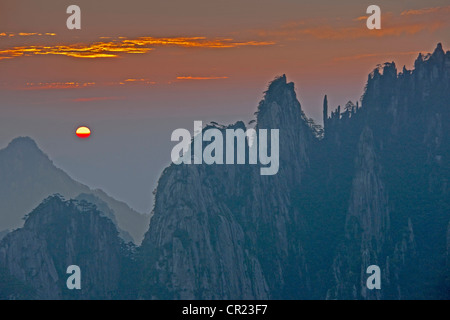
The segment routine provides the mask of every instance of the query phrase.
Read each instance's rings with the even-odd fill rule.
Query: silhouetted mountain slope
[[[8,286],[12,292],[2,293],[9,298],[16,294],[17,286],[12,287],[7,285],[12,280],[34,289],[30,298],[45,299],[112,299],[125,293],[119,291],[120,278],[124,261],[126,247],[119,238],[115,226],[109,219],[102,217],[95,207],[85,202],[65,201],[56,195],[47,199],[29,215],[23,228],[17,230],[7,235],[0,243],[0,267],[3,271],[1,278],[4,282],[0,284],[4,291]],[[69,276],[66,271],[69,265],[77,265],[81,268],[82,282],[82,290],[67,290],[66,281]]]
[[[292,86],[283,75],[272,83],[258,109],[256,128],[280,128],[280,172],[274,176],[259,176],[259,166],[172,165],[164,171],[158,185],[153,219],[141,249],[146,266],[142,298],[227,299],[264,298],[372,299],[449,298],[449,229],[450,211],[448,182],[450,175],[449,155],[450,55],[439,44],[434,53],[417,59],[414,70],[398,73],[394,63],[387,63],[370,74],[361,106],[350,103],[328,115],[328,101],[324,101],[324,134],[304,116]],[[366,268],[371,265],[380,265],[382,272],[382,291],[369,291],[366,287]],[[242,122],[228,128],[244,127]],[[221,131],[225,127],[211,125]]]
[[[95,205],[102,216],[109,218],[116,226],[118,226],[114,211],[108,207],[108,204],[93,194],[80,194],[79,196],[74,199],[74,200],[81,201],[85,201],[87,202]],[[130,234],[127,232],[117,227],[120,237],[126,242],[132,242],[134,241]]]
[[[6,148],[0,151],[0,229],[14,229],[23,225],[22,218],[48,196],[58,193],[68,198],[74,198],[81,194],[91,194],[105,203],[114,213],[116,223],[119,228],[129,233],[134,239],[139,244],[148,226],[149,216],[137,213],[125,204],[110,197],[100,190],[92,190],[88,187],[77,182],[71,178],[63,171],[55,166],[48,156],[43,153],[31,138],[16,138]]]
[[[0,240],[4,238],[3,237],[7,235],[9,232],[9,230],[3,230],[5,231],[0,231]]]

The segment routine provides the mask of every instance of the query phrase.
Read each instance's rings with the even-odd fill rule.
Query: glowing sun
[[[79,127],[76,131],[76,135],[80,138],[84,139],[90,137],[91,133],[91,130],[89,128],[82,126],[84,127]]]

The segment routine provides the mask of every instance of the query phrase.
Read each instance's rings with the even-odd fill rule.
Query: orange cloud
[[[430,23],[422,22],[399,25],[394,25],[383,27],[379,30],[368,30],[365,28],[352,27],[340,28],[333,28],[329,26],[305,29],[299,31],[299,34],[310,35],[319,39],[343,40],[344,39],[355,39],[369,37],[399,36],[402,35],[413,35],[423,31],[428,31],[432,32],[445,26],[445,23],[438,21]]]
[[[144,84],[153,85],[157,83],[155,82],[145,78],[138,79],[130,78],[131,79],[127,79],[122,82],[119,83],[122,84]]]
[[[119,100],[125,100],[125,97],[116,97],[112,96],[114,97],[92,97],[80,98],[72,99],[69,101],[76,102],[89,102],[100,101]]]
[[[15,87],[11,87],[11,89],[22,90],[57,90],[74,89],[78,89],[94,87],[108,87],[112,86],[135,85],[139,85],[143,86],[154,85],[157,83],[146,78],[129,78],[127,79],[118,81],[106,82],[79,82],[75,81],[65,82],[28,82],[23,86]]]
[[[41,82],[37,83],[27,83],[25,88],[23,89],[28,90],[39,90],[60,89],[67,89],[82,88],[91,87],[95,85],[95,82]]]
[[[384,27],[379,30],[368,30],[364,27],[345,27],[337,28],[330,26],[322,26],[292,30],[269,32],[260,32],[260,36],[270,36],[285,37],[289,39],[298,40],[299,37],[304,36],[311,36],[318,39],[339,40],[375,37],[408,35],[413,35],[423,31],[428,31],[432,32],[438,29],[443,28],[446,24],[443,22],[437,21],[432,23],[413,23],[401,25],[395,25]]]
[[[262,37],[277,38],[282,38],[285,40],[299,40],[306,36],[310,36],[318,39],[339,40],[379,37],[409,35],[414,35],[420,32],[434,32],[439,29],[448,28],[450,24],[450,18],[448,14],[450,11],[450,6],[445,7],[427,8],[422,9],[404,11],[399,15],[395,15],[391,12],[387,12],[382,15],[382,28],[379,30],[368,30],[364,22],[369,16],[360,16],[346,23],[341,19],[327,20],[319,22],[309,21],[292,22],[288,24],[281,25],[280,28],[273,30],[258,30],[257,34]]]
[[[155,49],[155,47],[164,46],[170,46],[192,48],[232,48],[246,46],[265,46],[275,44],[272,42],[263,42],[253,41],[239,42],[232,39],[216,39],[210,40],[204,37],[181,37],[165,38],[143,37],[135,39],[130,39],[121,37],[120,40],[115,40],[107,42],[96,42],[92,44],[54,45],[19,46],[3,50],[0,50],[0,57],[7,57],[11,58],[36,55],[61,55],[78,58],[115,58],[122,54],[143,54]]]
[[[352,20],[357,21],[361,21],[369,19],[368,18],[368,16],[362,16],[358,17]]]
[[[416,15],[420,15],[436,13],[449,13],[450,11],[450,6],[446,6],[448,7],[434,7],[426,8],[411,10],[407,10],[402,12],[401,15],[403,16]]]
[[[181,81],[190,80],[215,80],[224,79],[228,79],[228,77],[224,76],[207,76],[203,77],[199,76],[180,76],[175,79],[179,80],[183,80]]]
[[[0,35],[0,37],[12,37],[19,36],[23,37],[38,36],[56,36],[56,34],[54,33],[40,33],[34,32],[30,33],[24,32],[17,33],[7,32],[1,32]]]
[[[164,38],[144,37],[132,40],[122,40],[123,43],[126,44],[138,46],[170,46],[187,47],[194,48],[192,47],[209,48],[232,48],[244,46],[258,46],[273,45],[273,42],[263,42],[253,41],[241,42],[237,42],[232,39],[223,39],[209,40],[204,37],[186,37]]]

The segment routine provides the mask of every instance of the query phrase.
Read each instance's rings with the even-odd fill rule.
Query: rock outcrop
[[[112,299],[121,296],[119,291],[121,268],[124,260],[123,255],[123,243],[119,238],[114,224],[108,219],[101,216],[94,206],[86,202],[66,201],[58,196],[54,196],[47,199],[29,215],[23,228],[17,230],[7,235],[0,243],[0,267],[8,276],[24,286],[31,287],[30,298],[41,299]],[[80,266],[82,279],[82,290],[67,290],[66,281],[69,276],[65,273],[70,265]],[[16,287],[12,290],[8,298],[14,297]],[[5,288],[6,283],[0,285]]]
[[[306,287],[306,282],[301,275],[306,272],[301,245],[296,241],[292,241],[293,236],[291,226],[298,225],[296,211],[292,210],[292,201],[289,189],[299,185],[302,172],[308,167],[307,156],[308,143],[314,138],[302,118],[302,111],[296,97],[292,83],[288,84],[284,76],[272,82],[258,110],[257,130],[281,128],[280,172],[275,176],[261,176],[259,166],[242,165],[230,166],[226,165],[208,166],[173,165],[164,171],[158,185],[153,219],[143,244],[143,250],[149,259],[145,275],[150,281],[144,294],[145,298],[216,299],[265,299],[273,297],[282,297],[292,284],[291,273]],[[242,121],[232,126],[215,128],[222,130],[229,129],[246,129]],[[292,271],[293,264],[298,271]]]

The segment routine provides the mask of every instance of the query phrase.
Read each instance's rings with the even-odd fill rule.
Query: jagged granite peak
[[[92,194],[106,203],[115,214],[118,227],[130,233],[136,243],[140,243],[148,227],[149,215],[142,215],[130,208],[125,204],[110,197],[101,190],[92,190],[87,186],[75,181],[61,169],[56,167],[50,158],[40,149],[35,141],[29,137],[22,137],[12,140],[8,146],[0,151],[0,207],[0,229],[16,229],[23,225],[23,217],[40,203],[45,198],[56,193],[62,194],[67,198],[75,198],[81,194]]]
[[[289,230],[298,218],[297,211],[293,210],[290,190],[300,183],[302,173],[307,166],[307,147],[314,138],[302,112],[292,84],[288,84],[284,75],[271,83],[258,109],[256,129],[280,129],[280,135],[280,162],[284,168],[274,177],[261,177],[258,166],[242,165],[236,166],[172,165],[164,171],[158,183],[153,218],[141,249],[145,258],[147,272],[143,274],[149,286],[141,292],[143,298],[208,299],[255,299],[282,298],[295,283],[304,288],[296,296],[307,296],[307,268],[304,262],[302,245],[297,241],[292,241],[293,234],[298,230]],[[221,126],[215,123],[204,128],[231,129],[246,129],[242,121],[229,126]],[[260,248],[270,248],[271,255]]]
[[[420,54],[415,63],[415,72],[418,78],[428,78],[429,82],[438,81],[441,79],[448,79],[450,76],[450,51],[445,52],[443,49],[442,44],[439,43],[433,53],[425,55]]]
[[[444,61],[445,57],[445,51],[444,51],[441,43],[438,43],[438,44],[435,50],[432,55],[437,61],[442,63]]]
[[[415,62],[415,66],[417,67],[419,65],[424,62],[430,61],[434,62],[443,63],[445,58],[445,56],[449,54],[449,51],[445,52],[441,43],[438,43],[437,46],[433,52],[434,53],[429,53],[425,55],[424,56],[421,52]]]
[[[450,88],[449,84],[450,76],[450,52],[444,53],[442,46],[438,45],[433,54],[424,55],[420,54],[416,61],[414,70],[409,71],[404,67],[402,73],[398,74],[394,63],[387,63],[375,69],[369,76],[365,92],[362,98],[363,112],[370,114],[369,120],[373,123],[383,123],[383,130],[390,126],[389,130],[399,131],[402,123],[412,123],[415,116],[420,113],[429,113],[425,108],[434,108],[439,109],[443,107],[429,104],[430,97],[439,104],[443,104],[450,99]],[[379,69],[383,69],[382,74]]]
[[[120,281],[122,258],[122,243],[117,234],[115,226],[109,219],[102,217],[95,207],[85,202],[65,201],[61,196],[52,196],[46,200],[28,215],[24,227],[8,234],[0,243],[0,269],[6,270],[10,279],[14,279],[32,288],[32,298],[39,299],[113,299],[119,294],[118,290]],[[82,271],[82,290],[71,291],[67,289],[66,284],[67,275],[66,270],[69,265],[78,265]],[[10,294],[15,295],[14,289]],[[2,287],[8,285],[3,282]]]
[[[294,184],[301,179],[301,173],[308,165],[308,147],[315,138],[308,124],[308,120],[302,110],[295,91],[295,87],[293,83],[288,83],[285,75],[275,79],[270,85],[258,107],[256,129],[278,129],[280,132],[280,165],[281,174],[285,174],[288,179],[292,179],[289,183]]]
[[[441,44],[439,43],[433,53],[429,53],[424,56],[421,52],[414,63],[415,69],[411,72],[404,67],[400,75],[402,81],[398,82],[395,81],[398,76],[396,67],[394,62],[386,63],[377,67],[369,76],[365,93],[363,97],[363,104],[366,105],[371,102],[365,98],[375,95],[384,95],[409,85],[409,90],[416,91],[426,91],[419,97],[422,99],[430,95],[428,91],[432,88],[433,83],[441,82],[441,85],[446,85],[450,76],[450,51],[445,52]],[[417,88],[418,81],[422,81],[424,88]],[[415,79],[411,81],[407,76],[411,76]]]
[[[267,91],[265,92],[264,99],[260,102],[257,113],[257,118],[258,128],[271,128],[280,129],[280,125],[284,125],[292,121],[298,121],[302,120],[302,113],[301,106],[297,99],[294,83],[288,83],[285,75],[277,78],[273,81],[270,84]]]

